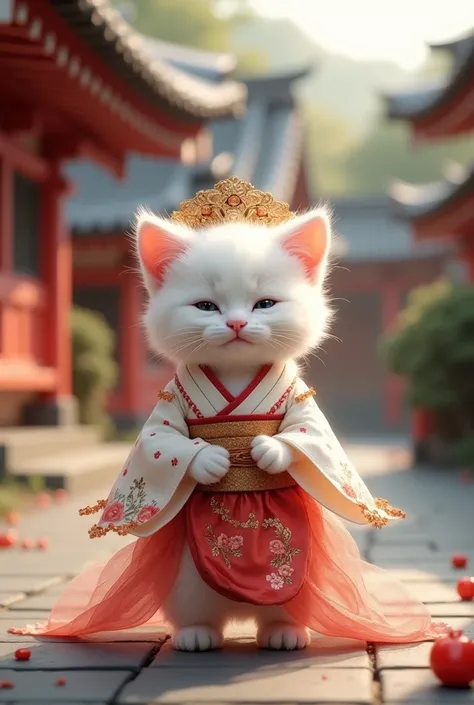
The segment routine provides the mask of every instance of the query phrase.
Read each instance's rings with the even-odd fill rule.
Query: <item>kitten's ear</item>
[[[142,209],[137,213],[135,229],[136,235],[136,248],[145,284],[150,294],[161,286],[167,270],[174,260],[186,253],[189,246],[189,235],[187,230],[165,219],[160,218]]]
[[[330,213],[324,208],[319,208],[296,217],[292,220],[280,227],[281,246],[287,253],[299,259],[303,265],[308,278],[315,283],[324,278],[329,251],[331,238]]]

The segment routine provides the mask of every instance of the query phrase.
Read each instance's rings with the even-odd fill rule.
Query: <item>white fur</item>
[[[277,363],[301,357],[319,345],[325,336],[331,314],[323,287],[327,269],[330,231],[328,214],[323,210],[315,210],[278,227],[271,228],[248,224],[226,224],[194,232],[145,212],[139,215],[137,226],[138,241],[142,225],[155,225],[158,236],[181,240],[188,249],[168,266],[163,282],[156,282],[140,261],[143,277],[150,296],[144,322],[150,344],[154,351],[176,363],[211,365],[227,388],[236,395],[250,382],[263,363]],[[283,607],[260,607],[234,602],[214,592],[200,577],[186,547],[176,583],[163,611],[173,628],[173,644],[176,649],[190,651],[220,648],[223,631],[228,621],[253,618],[257,625],[257,644],[263,648],[288,649],[304,648],[309,642],[308,629],[295,623]],[[283,244],[291,235],[315,219],[322,221],[327,233],[327,245],[315,277],[309,279],[297,251],[291,254],[284,250]],[[211,484],[224,476],[229,468],[229,456],[226,450],[214,446],[200,451],[187,472],[201,484]],[[273,438],[259,436],[252,442],[252,457],[260,468],[274,474],[287,470],[292,460],[291,450]],[[226,345],[236,336],[226,323],[232,319],[245,321],[246,325],[240,334],[249,344],[239,342]],[[219,312],[200,311],[194,304],[200,301],[210,301],[218,306]],[[271,308],[253,311],[254,304],[262,299],[273,299],[279,302]]]

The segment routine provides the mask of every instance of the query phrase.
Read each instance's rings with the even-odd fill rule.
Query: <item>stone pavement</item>
[[[0,554],[0,681],[10,681],[15,687],[0,690],[0,703],[20,703],[144,705],[150,703],[193,703],[222,705],[233,703],[304,703],[366,705],[425,703],[431,705],[474,702],[474,690],[452,691],[439,688],[428,667],[429,643],[408,647],[377,647],[341,639],[328,653],[328,640],[315,637],[309,650],[293,653],[256,651],[249,625],[230,628],[226,647],[221,653],[185,654],[172,652],[165,635],[144,631],[90,643],[42,641],[7,634],[8,627],[43,621],[63,586],[87,561],[103,558],[124,544],[124,539],[116,536],[90,541],[87,536],[88,518],[77,517],[77,507],[92,503],[102,494],[94,491],[94,497],[82,497],[25,517],[19,528],[21,536],[48,537],[51,547],[45,551],[1,550]],[[474,566],[474,485],[462,484],[454,472],[406,470],[408,458],[404,449],[353,445],[348,449],[375,495],[389,498],[392,504],[405,508],[409,515],[406,521],[380,531],[351,527],[364,556],[400,576],[429,607],[434,615],[473,636],[474,602],[460,603],[454,585],[460,574],[449,567],[452,552],[469,553]],[[21,646],[31,648],[31,660],[23,662],[13,660],[14,651]],[[57,678],[65,678],[65,685],[56,685]]]

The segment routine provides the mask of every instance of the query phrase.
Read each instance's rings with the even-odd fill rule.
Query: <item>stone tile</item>
[[[12,591],[13,592],[0,593],[0,607],[9,607],[14,604],[20,601],[25,599],[26,595],[20,592],[16,593]]]
[[[25,610],[32,611],[43,611],[47,613],[51,610],[52,607],[58,599],[59,595],[57,594],[52,594],[48,591],[23,599],[19,602],[12,604],[12,610],[19,611]]]
[[[453,569],[447,566],[437,568],[436,570],[424,569],[413,567],[399,566],[401,567],[384,566],[387,571],[405,582],[433,582],[440,581],[455,582],[464,575],[463,571]]]
[[[420,644],[397,646],[376,646],[376,658],[377,670],[389,669],[412,668],[429,668],[429,657],[433,644],[429,642],[420,643]]]
[[[383,702],[392,705],[408,705],[412,703],[423,703],[427,705],[464,705],[474,702],[474,689],[459,690],[442,688],[430,669],[414,669],[383,671],[381,675]]]
[[[385,561],[391,563],[404,562],[402,563],[419,564],[417,562],[446,560],[449,564],[450,554],[441,554],[432,550],[427,544],[413,544],[407,540],[406,544],[400,545],[375,545],[370,550],[370,561],[377,564],[381,561]]]
[[[103,644],[81,643],[52,643],[41,641],[28,646],[31,652],[31,658],[27,661],[16,661],[14,655],[17,645],[9,643],[0,644],[0,669],[12,669],[21,671],[40,670],[137,670],[148,660],[154,645],[150,643],[109,643]]]
[[[94,704],[102,702],[110,702],[116,693],[131,677],[134,672],[126,671],[75,671],[66,673],[50,671],[27,672],[0,669],[0,680],[10,681],[15,684],[13,689],[0,689],[0,703],[14,703],[18,704],[22,702],[37,703],[45,703],[59,705],[69,702]],[[56,685],[55,681],[59,677],[66,677],[66,685],[61,687]]]
[[[55,589],[55,584],[58,582],[59,578],[47,578],[39,576],[24,576],[22,577],[8,576],[0,575],[0,593],[13,592],[20,592],[32,594],[44,590],[48,588]]]
[[[135,680],[127,684],[116,700],[117,705],[164,703],[296,703],[348,703],[370,704],[371,700],[372,676],[368,669],[352,669],[288,668],[282,672],[278,666],[260,671],[256,662],[256,668],[252,670],[245,666],[241,668],[162,668],[144,669]]]
[[[462,601],[460,600],[456,603],[432,603],[427,605],[428,608],[432,616],[437,617],[465,617],[469,616],[474,617],[474,601]]]
[[[458,603],[460,598],[456,590],[456,582],[418,582],[416,583],[410,584],[409,589],[412,595],[424,603]]]
[[[215,652],[189,653],[173,651],[170,640],[161,648],[150,666],[154,668],[247,668],[252,671],[257,662],[259,670],[267,668],[284,668],[288,667],[303,668],[313,667],[322,668],[367,668],[371,667],[365,643],[351,640],[320,638],[314,638],[310,647],[304,650],[287,652],[281,651],[261,650],[257,649],[255,639],[228,639],[225,643],[223,649]]]

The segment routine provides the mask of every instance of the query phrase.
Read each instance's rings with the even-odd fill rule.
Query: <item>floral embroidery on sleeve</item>
[[[139,525],[150,520],[159,513],[160,509],[155,500],[147,501],[146,484],[143,478],[133,480],[128,492],[124,492],[117,489],[102,508],[103,512],[100,522],[106,526],[94,525],[89,530],[90,538],[102,537],[112,530],[120,535],[127,535]],[[82,514],[93,513],[87,509],[79,511]]]

